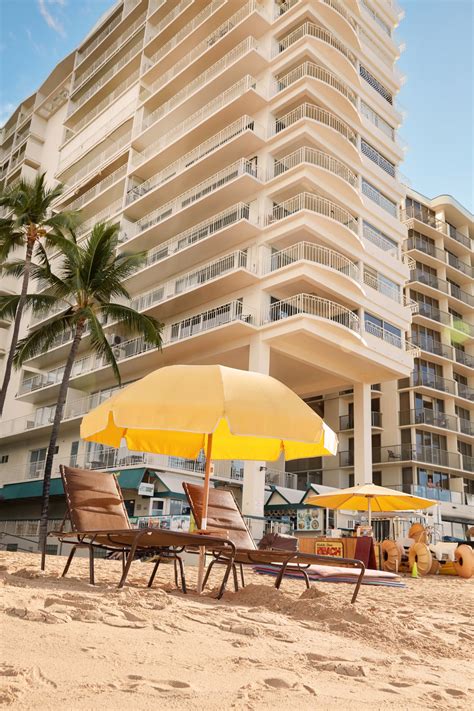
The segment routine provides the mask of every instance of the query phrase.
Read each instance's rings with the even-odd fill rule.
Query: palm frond
[[[21,259],[6,261],[0,264],[0,273],[13,276],[17,278],[23,276],[25,265],[25,260]]]
[[[161,348],[162,342],[161,333],[164,325],[154,318],[140,313],[130,307],[119,304],[108,303],[100,306],[99,311],[105,316],[113,321],[120,322],[131,335],[142,334],[146,342],[157,347]]]
[[[18,342],[14,358],[14,363],[16,367],[20,367],[28,360],[40,354],[47,352],[54,344],[66,334],[70,334],[72,339],[75,329],[77,318],[72,314],[69,314],[60,316],[45,324],[37,330],[33,331],[24,338]]]
[[[88,323],[90,331],[90,338],[92,348],[96,354],[104,358],[112,368],[119,385],[121,385],[121,377],[117,362],[112,349],[107,339],[100,322],[96,315],[91,309],[89,309],[88,318]]]

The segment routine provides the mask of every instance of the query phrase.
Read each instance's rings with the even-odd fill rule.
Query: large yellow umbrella
[[[199,366],[174,365],[159,369],[120,391],[86,415],[81,422],[81,438],[118,448],[124,439],[131,450],[194,458],[204,449],[206,453],[202,529],[206,530],[211,459],[231,459],[275,461],[283,453],[287,460],[337,454],[337,436],[310,407],[291,390],[274,378],[258,373],[233,369],[219,365]],[[204,559],[198,576],[200,582]]]
[[[403,492],[371,484],[364,484],[324,494],[311,496],[304,501],[306,503],[320,507],[342,510],[349,510],[368,511],[369,525],[371,525],[371,512],[381,512],[415,510],[423,509],[436,505],[435,501],[417,497]]]

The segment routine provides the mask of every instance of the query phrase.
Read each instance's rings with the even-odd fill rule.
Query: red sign
[[[317,540],[315,553],[318,555],[322,555],[338,557],[344,557],[343,545],[342,542],[334,542],[326,541],[318,542]]]

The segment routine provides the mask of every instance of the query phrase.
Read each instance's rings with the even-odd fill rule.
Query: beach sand
[[[0,704],[12,709],[92,711],[165,710],[285,709],[302,711],[312,709],[466,709],[474,707],[473,655],[474,651],[474,580],[443,576],[407,580],[407,589],[362,586],[356,606],[349,603],[352,585],[319,583],[306,592],[303,581],[284,580],[281,592],[272,587],[273,579],[247,572],[247,587],[237,593],[227,592],[222,602],[192,593],[186,597],[174,589],[172,565],[161,565],[153,590],[145,588],[151,565],[134,562],[126,589],[116,589],[121,564],[114,561],[97,560],[95,588],[87,584],[88,562],[83,557],[73,561],[68,578],[59,578],[65,558],[49,557],[45,574],[39,570],[39,557],[31,553],[1,553],[0,558],[0,614],[1,636]],[[195,583],[196,568],[187,567],[188,585]]]

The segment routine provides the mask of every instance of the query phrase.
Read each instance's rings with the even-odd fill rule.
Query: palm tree
[[[20,297],[17,301],[16,311],[10,315],[15,319],[9,353],[5,365],[3,384],[0,393],[0,416],[2,415],[11,374],[14,357],[19,335],[20,325],[25,305],[25,299],[31,274],[32,258],[37,255],[45,260],[46,256],[42,242],[46,244],[65,229],[73,227],[78,221],[78,213],[70,211],[52,213],[51,204],[62,194],[63,186],[59,184],[50,190],[45,186],[45,174],[41,174],[32,182],[22,180],[15,186],[0,195],[0,206],[12,212],[10,217],[0,219],[0,258],[1,272],[13,274],[18,265],[17,261],[8,263],[7,258],[18,248],[26,250],[21,272],[22,282]]]
[[[117,380],[121,385],[120,371],[102,325],[106,320],[120,323],[129,334],[142,334],[146,343],[160,347],[162,324],[152,317],[141,314],[130,307],[111,299],[131,299],[123,283],[143,261],[144,254],[115,254],[118,243],[118,226],[99,223],[94,228],[89,239],[82,244],[78,244],[73,232],[71,239],[59,238],[55,241],[62,251],[62,262],[54,274],[49,264],[34,267],[35,277],[47,280],[50,292],[39,305],[35,295],[26,295],[25,301],[28,305],[31,299],[35,308],[46,310],[60,300],[66,309],[43,326],[33,331],[18,343],[14,361],[17,367],[21,366],[25,361],[48,350],[58,338],[71,334],[71,344],[59,391],[45,465],[40,526],[40,549],[43,553],[43,567],[46,542],[50,484],[54,454],[72,369],[82,337],[88,332],[92,351],[111,365]]]

